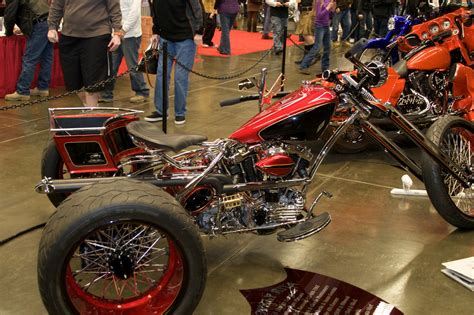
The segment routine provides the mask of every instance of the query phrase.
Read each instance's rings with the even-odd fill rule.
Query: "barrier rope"
[[[133,68],[128,70],[123,73],[113,76],[102,81],[96,83],[92,85],[71,91],[66,92],[55,96],[43,97],[32,101],[24,102],[7,106],[0,107],[0,112],[5,111],[18,109],[55,100],[89,90],[93,90],[97,88],[102,87],[118,78],[122,77],[130,73],[134,72],[138,72],[139,64]],[[212,76],[201,73],[189,68],[169,53],[168,52],[168,57],[175,61],[178,65],[187,71],[196,75],[207,79],[216,80],[229,80],[237,78],[250,71],[256,67],[271,53],[271,48],[254,64],[249,68],[234,74],[229,75],[225,76]],[[145,57],[145,62],[149,61],[153,57],[151,53],[150,56]],[[158,53],[162,55],[162,50],[158,48]]]
[[[207,79],[214,80],[218,80],[222,81],[229,80],[240,77],[241,76],[252,70],[256,67],[269,55],[272,50],[272,49],[265,51],[265,54],[262,55],[260,59],[247,69],[244,70],[237,73],[225,76],[212,76],[201,73],[189,68],[169,53],[167,54],[169,58],[175,60],[176,64],[183,68],[185,70],[196,75]],[[160,55],[162,53],[161,48],[159,51]]]

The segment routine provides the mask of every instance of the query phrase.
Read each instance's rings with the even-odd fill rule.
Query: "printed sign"
[[[390,304],[373,295],[372,294],[350,284],[322,275],[305,271],[286,268],[287,278],[282,282],[268,287],[248,290],[241,290],[241,292],[250,303],[252,310],[252,314],[258,315],[269,314],[328,314],[335,315],[342,314],[347,315],[351,314],[364,315],[374,314],[379,315],[402,315],[403,313]]]

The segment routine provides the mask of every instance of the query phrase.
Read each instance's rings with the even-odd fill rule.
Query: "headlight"
[[[395,19],[392,17],[391,17],[388,22],[388,30],[390,31],[395,29]]]

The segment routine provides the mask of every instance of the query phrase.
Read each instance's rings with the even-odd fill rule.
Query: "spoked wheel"
[[[474,187],[465,188],[454,178],[445,171],[426,154],[423,157],[423,178],[429,196],[432,203],[441,216],[449,223],[459,228],[468,229],[474,229]],[[474,166],[473,152],[474,148],[474,127],[472,123],[461,118],[445,116],[437,120],[429,129],[427,133],[427,137],[455,162],[460,167],[472,176],[472,170]]]
[[[364,49],[359,55],[359,60],[366,64],[370,62],[371,61],[379,61],[383,63],[383,61],[387,53],[387,51],[383,49],[376,48],[372,48],[368,49]],[[387,58],[389,59],[384,63],[391,67],[391,58]]]
[[[370,143],[370,138],[360,126],[350,125],[345,131],[339,138],[334,145],[334,150],[339,153],[348,154],[353,154],[362,152],[366,150]],[[331,126],[328,129],[328,133],[331,134],[335,132],[336,128]]]
[[[49,314],[159,314],[168,313],[191,314],[198,303],[203,292],[207,272],[203,246],[198,232],[193,221],[170,195],[152,185],[129,180],[119,180],[110,182],[93,184],[76,192],[61,205],[46,226],[41,240],[38,261],[38,278],[41,295]]]

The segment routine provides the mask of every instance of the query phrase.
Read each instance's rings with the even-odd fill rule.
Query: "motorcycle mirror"
[[[350,57],[350,56],[354,56],[363,51],[367,45],[368,44],[368,40],[366,38],[362,38],[354,44],[352,48],[348,51],[346,52],[345,56],[348,60]]]
[[[238,83],[238,89],[240,90],[244,90],[252,88],[256,86],[256,81],[257,81],[255,77],[251,77],[253,78],[247,78],[243,80]]]

